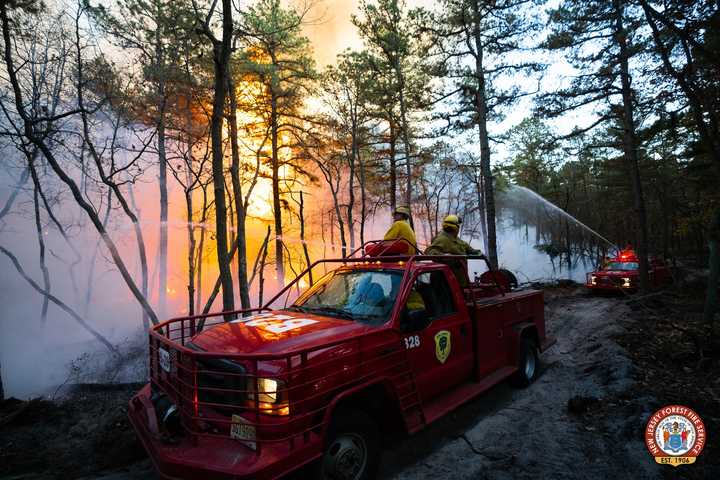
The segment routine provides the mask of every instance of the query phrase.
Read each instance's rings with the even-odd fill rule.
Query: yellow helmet
[[[397,213],[407,215],[405,216],[410,217],[411,213],[409,208],[406,206],[400,206],[396,207],[393,213]]]
[[[462,223],[462,221],[460,217],[456,215],[448,215],[444,218],[443,222],[443,226],[452,226],[459,229],[459,228]]]

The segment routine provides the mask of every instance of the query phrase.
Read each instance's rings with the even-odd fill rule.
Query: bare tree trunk
[[[330,214],[330,236],[331,248],[334,254],[335,250],[335,231],[334,226],[335,220],[334,222],[335,210],[330,209]]]
[[[395,211],[397,204],[396,191],[397,193],[397,184],[396,147],[396,135],[394,123],[390,118],[389,125],[390,134],[389,143],[389,163],[390,173],[389,171],[390,179],[390,201],[391,213]]]
[[[228,253],[227,224],[227,211],[224,180],[224,156],[222,136],[230,54],[233,29],[232,16],[232,0],[222,0],[222,42],[213,42],[214,68],[214,95],[211,122],[212,166],[215,204],[217,257],[222,289],[223,311],[234,311],[234,300],[232,276],[230,268],[230,259]],[[223,318],[227,321],[233,320],[233,316],[227,315]]]
[[[407,109],[404,94],[405,79],[398,59],[395,59],[395,76],[398,83],[398,88],[402,128],[402,133],[404,146],[406,166],[406,182],[405,203],[410,209],[412,204],[412,164],[413,152],[410,139],[409,125],[407,119]],[[409,220],[412,227],[413,225],[413,218],[411,215]]]
[[[30,172],[27,166],[23,171],[18,181],[14,187],[10,195],[2,209],[0,211],[0,220],[9,212],[13,205],[16,199],[18,194],[27,181],[29,177]]]
[[[39,253],[40,267],[42,272],[44,291],[51,292],[50,277],[45,258],[45,245],[40,214],[40,205],[39,194],[40,186],[33,158],[28,157],[29,165],[34,187],[33,191],[34,209],[34,214],[36,230],[39,247]],[[46,322],[49,303],[48,297],[44,295],[41,312],[41,321],[43,324]]]
[[[259,266],[259,276],[258,299],[258,306],[259,308],[263,306],[264,284],[264,272],[266,260],[268,249],[268,245],[269,235],[263,245],[263,249]],[[269,234],[269,228],[268,231]]]
[[[113,188],[113,182],[104,182],[110,186],[109,191],[115,194],[119,202],[126,214],[130,219],[133,225],[133,229],[138,247],[138,259],[140,264],[141,280],[141,290],[146,299],[149,298],[149,281],[147,255],[142,230],[139,223],[140,219],[140,211],[136,203],[132,183],[127,184],[130,201],[132,208],[131,211],[122,197],[119,188]],[[143,310],[142,315],[142,322],[145,329],[148,330],[149,322],[147,314]],[[107,218],[103,224],[107,226]]]
[[[168,258],[168,200],[167,177],[167,165],[165,143],[165,115],[163,106],[160,115],[160,119],[157,128],[157,138],[159,170],[160,208],[159,255],[159,271],[158,284],[159,292],[158,303],[159,314],[162,319],[166,316],[166,300],[167,280]]]
[[[271,94],[271,126],[272,172],[273,208],[275,235],[275,255],[276,275],[280,285],[284,285],[284,261],[282,243],[282,215],[280,197],[279,174],[278,138],[279,134],[278,127],[277,97],[274,88]]]
[[[628,165],[630,172],[635,212],[637,219],[636,231],[637,235],[638,247],[640,282],[640,291],[647,291],[649,287],[648,264],[648,244],[647,219],[639,165],[636,130],[634,122],[634,116],[633,95],[631,87],[631,79],[629,71],[629,48],[623,22],[624,6],[620,0],[612,0],[615,10],[616,38],[620,51],[620,65],[623,105],[623,146],[625,161]]]
[[[269,242],[271,230],[270,226],[268,224],[267,228],[267,232],[265,237],[256,255],[250,279],[249,280],[249,285],[252,285],[256,276],[258,272],[258,266],[260,262],[260,259]]]
[[[338,228],[340,237],[342,257],[345,258],[347,255],[347,244],[345,234],[344,222],[341,214],[339,201],[337,197],[337,192],[332,192],[333,200],[335,207],[335,213],[337,217]]]
[[[366,206],[367,201],[366,197],[365,170],[365,164],[362,158],[362,154],[358,154],[359,168],[359,179],[361,199],[360,226],[360,243],[362,246],[365,242],[365,225],[367,213]]]
[[[155,31],[155,67],[158,71],[157,95],[159,103],[158,107],[159,115],[157,127],[157,143],[159,170],[160,213],[158,269],[158,307],[161,318],[166,317],[167,298],[166,300],[167,286],[168,252],[168,200],[167,177],[166,134],[165,130],[166,82],[164,69],[165,63],[165,58],[161,35],[161,28],[157,27]],[[163,15],[160,4],[156,4],[156,19],[162,19]]]
[[[194,315],[195,309],[195,258],[196,242],[194,233],[193,216],[193,205],[192,190],[186,189],[185,191],[187,224],[186,228],[188,241],[188,253],[187,257],[188,267],[188,315]]]
[[[488,253],[489,247],[487,225],[486,218],[487,220],[484,198],[484,192],[482,175],[473,174],[474,182],[476,189],[476,195],[477,199],[481,233],[483,237],[483,253]],[[536,232],[536,238],[539,231],[537,227]],[[539,236],[536,240],[536,243],[538,243]]]
[[[300,237],[302,244],[304,254],[307,267],[309,269],[311,265],[310,260],[309,252],[305,238],[305,229],[304,206],[304,196],[302,191],[300,191],[299,213],[300,225]],[[308,273],[310,285],[313,285],[313,278],[311,269]]]
[[[240,157],[238,141],[237,119],[236,117],[237,103],[236,94],[233,81],[230,77],[228,80],[228,92],[230,103],[230,110],[228,119],[230,128],[231,151],[232,155],[231,175],[234,197],[236,220],[236,235],[238,246],[238,279],[240,300],[242,309],[247,309],[251,307],[250,302],[248,281],[247,274],[247,256],[245,222],[246,215],[240,179]]]
[[[196,258],[197,282],[196,281],[197,289],[195,304],[198,306],[202,304],[202,293],[203,287],[202,283],[203,263],[203,256],[206,233],[206,227],[208,208],[209,210],[207,194],[207,185],[202,185],[203,197],[202,213],[200,221],[201,227]]]
[[[325,223],[324,219],[325,217],[323,213],[324,212],[321,212],[320,217],[321,239],[323,247],[322,259],[323,258],[327,258],[326,240],[325,233]]]
[[[473,0],[471,5],[473,10],[473,38],[475,46],[475,74],[477,82],[476,107],[480,148],[481,173],[483,178],[484,196],[484,202],[486,217],[488,260],[494,268],[498,267],[496,228],[496,216],[493,177],[491,168],[489,138],[487,127],[488,109],[487,104],[483,61],[484,49],[480,28],[481,15],[478,0]]]
[[[353,117],[351,129],[351,151],[349,164],[348,181],[348,203],[347,207],[348,229],[351,251],[355,249],[355,237],[353,213],[355,202],[355,177],[356,161],[357,139],[357,127],[355,118]]]
[[[85,293],[85,297],[83,307],[83,317],[87,317],[88,312],[92,297],[95,277],[94,273],[96,262],[100,247],[101,239],[98,239],[95,246],[90,262]],[[108,189],[107,200],[107,206],[105,215],[102,221],[103,226],[106,226],[109,220],[112,209],[112,191]]]

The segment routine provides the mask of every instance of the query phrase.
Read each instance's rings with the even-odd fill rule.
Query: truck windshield
[[[319,281],[297,300],[290,310],[294,310],[332,316],[374,325],[382,324],[387,321],[394,305],[402,278],[402,272],[371,270],[355,270],[353,271],[338,271],[332,272]]]
[[[613,270],[630,271],[639,269],[639,264],[636,262],[610,262],[605,268],[605,270]]]

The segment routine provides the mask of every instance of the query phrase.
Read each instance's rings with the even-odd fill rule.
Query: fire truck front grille
[[[202,403],[213,404],[214,408],[220,408],[224,405],[235,407],[243,405],[247,397],[247,379],[245,375],[246,371],[243,366],[231,361],[222,359],[204,359],[197,364],[198,372],[197,376],[198,394],[198,400]]]

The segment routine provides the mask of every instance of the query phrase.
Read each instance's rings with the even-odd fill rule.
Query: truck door
[[[406,299],[406,304],[400,325],[407,354],[416,376],[416,383],[422,399],[426,401],[469,379],[472,373],[473,357],[470,323],[459,286],[454,278],[452,279],[455,290],[451,288],[445,271],[439,269],[420,273],[415,277],[412,290]],[[424,310],[426,319],[423,325],[408,325],[409,320],[420,310]]]

